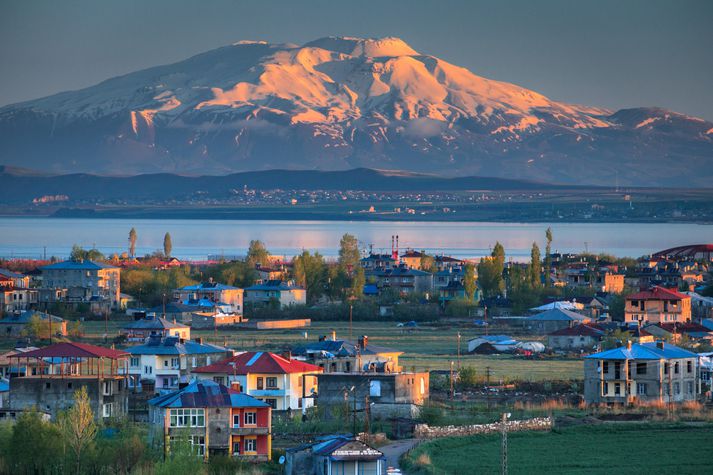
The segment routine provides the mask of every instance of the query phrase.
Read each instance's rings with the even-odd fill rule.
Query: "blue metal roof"
[[[196,380],[184,388],[149,400],[149,404],[159,407],[166,408],[195,408],[218,407],[249,408],[256,407],[260,408],[269,406],[268,404],[246,394],[232,390],[225,386],[209,380]]]
[[[291,285],[283,281],[277,280],[270,280],[265,283],[254,285],[246,288],[245,290],[250,291],[272,291],[276,290],[283,291],[302,289],[302,288],[295,285]]]
[[[116,266],[87,260],[81,261],[75,261],[70,260],[56,263],[41,267],[40,270],[96,270],[113,268],[117,268]]]
[[[625,346],[586,356],[585,358],[596,359],[621,360],[629,359],[642,360],[676,359],[685,358],[696,358],[696,354],[687,350],[665,343],[662,348],[658,348],[657,343],[633,343],[630,350]]]
[[[160,340],[158,338],[149,340],[149,343],[129,348],[127,351],[133,355],[184,355],[205,354],[222,353],[232,351],[227,348],[209,344],[200,343],[190,340],[184,340],[183,344],[178,337],[167,337]]]
[[[232,290],[236,290],[239,288],[220,283],[212,282],[203,282],[198,284],[186,286],[181,288],[180,290],[187,291],[213,291]]]
[[[583,321],[592,320],[588,317],[580,314],[563,308],[553,308],[553,309],[546,311],[528,318],[528,320],[535,321]]]

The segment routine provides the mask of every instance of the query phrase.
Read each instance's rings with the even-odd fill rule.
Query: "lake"
[[[504,246],[509,257],[515,260],[528,260],[532,242],[536,241],[544,249],[546,227],[551,226],[554,234],[553,250],[561,252],[604,252],[620,256],[637,257],[679,245],[713,242],[713,225],[656,223],[644,224],[609,223],[524,223],[448,222],[281,221],[229,220],[189,220],[77,219],[0,217],[0,257],[16,257],[39,258],[46,256],[67,257],[74,243],[89,249],[94,246],[106,254],[126,252],[129,230],[134,226],[138,233],[137,256],[162,249],[164,233],[170,232],[173,244],[173,255],[181,259],[204,260],[210,255],[244,255],[251,239],[260,239],[276,255],[293,256],[305,249],[318,251],[328,257],[336,257],[341,236],[345,233],[356,235],[365,250],[372,246],[375,251],[390,251],[391,235],[399,235],[401,249],[412,248],[438,254],[450,254],[466,258],[480,257],[489,253],[492,245],[499,240]]]

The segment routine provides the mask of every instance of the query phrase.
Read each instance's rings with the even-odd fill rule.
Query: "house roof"
[[[671,334],[676,333],[712,333],[713,330],[703,325],[697,323],[691,322],[677,322],[675,323],[661,323],[653,324],[656,326]]]
[[[132,322],[126,325],[123,329],[136,330],[167,330],[181,328],[190,328],[186,325],[173,322],[161,317],[154,318],[146,318]]]
[[[25,275],[11,271],[7,269],[0,268],[0,276],[2,276],[11,279],[18,279],[23,278],[26,276]]]
[[[502,343],[506,342],[515,341],[511,336],[505,335],[482,335],[475,338],[470,339],[469,342],[480,340],[491,343]]]
[[[345,437],[341,436],[316,443],[312,446],[312,450],[315,455],[328,456],[335,460],[377,460],[383,458],[383,453],[373,448],[366,444],[351,437]]]
[[[86,260],[78,261],[69,260],[40,267],[41,270],[98,270],[102,269],[119,268],[115,266],[103,263]]]
[[[209,380],[196,380],[184,388],[149,400],[149,404],[157,407],[166,408],[195,408],[218,407],[247,408],[258,408],[269,407],[268,404],[248,395],[231,389],[225,386]]]
[[[285,291],[302,289],[301,287],[291,284],[281,280],[269,280],[263,283],[254,285],[246,288],[245,290],[250,291],[272,291],[276,290]]]
[[[555,301],[542,305],[538,307],[530,308],[529,311],[544,311],[556,309],[572,310],[574,309],[581,308],[584,306],[579,306],[577,302],[563,301]]]
[[[224,284],[215,282],[200,282],[202,283],[182,287],[180,290],[185,291],[211,291],[234,290],[238,290],[239,288]]]
[[[38,349],[10,356],[11,358],[28,357],[40,358],[55,357],[78,358],[103,358],[116,359],[128,356],[127,352],[88,344],[72,342],[62,342]]]
[[[657,346],[660,343],[633,343],[630,350],[625,346],[586,356],[585,358],[597,359],[620,360],[630,359],[647,360],[690,358],[698,356],[694,353],[683,349],[676,346],[664,343],[662,349]]]
[[[198,304],[194,305],[177,302],[171,302],[166,304],[165,309],[166,313],[190,313],[201,310],[201,308]],[[163,314],[164,310],[163,305],[159,305],[148,310],[147,312],[150,313]]]
[[[551,336],[583,336],[598,337],[602,336],[606,332],[585,324],[581,324],[569,327],[558,330],[549,334]]]
[[[296,355],[306,355],[312,353],[317,353],[323,351],[338,357],[345,357],[356,356],[358,353],[362,355],[376,355],[386,353],[391,353],[402,354],[403,352],[393,349],[367,343],[366,348],[357,348],[358,343],[346,340],[323,340],[325,341],[314,342],[301,346],[295,348],[293,352]]]
[[[535,321],[572,321],[585,322],[591,320],[589,317],[580,314],[563,308],[555,308],[527,318],[528,320]]]
[[[149,339],[148,343],[132,347],[127,350],[133,355],[185,355],[226,353],[232,351],[227,348],[209,344],[201,343],[191,340],[185,340],[182,342],[178,337],[170,336],[171,337],[159,338],[157,337]]]
[[[656,286],[651,289],[632,294],[626,297],[626,300],[682,300],[690,297],[675,290],[663,288],[663,287]]]
[[[29,323],[33,316],[37,315],[41,320],[47,321],[48,317],[53,322],[60,323],[64,321],[62,318],[42,312],[32,310],[28,310],[18,314],[7,314],[4,318],[0,320],[0,324],[25,324]]]
[[[399,276],[427,276],[432,274],[420,270],[403,267],[397,267],[395,268],[379,269],[372,271],[370,271],[369,275],[375,275],[384,277]]]
[[[264,352],[245,352],[212,364],[192,370],[195,373],[211,373],[245,375],[251,373],[276,374],[286,374],[312,372],[322,372],[323,368],[294,359],[287,359],[274,353]]]

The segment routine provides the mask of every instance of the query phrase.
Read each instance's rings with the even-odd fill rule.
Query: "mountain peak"
[[[410,56],[419,55],[419,53],[409,46],[406,42],[399,38],[395,37],[373,38],[339,37],[331,36],[322,38],[306,43],[304,47],[313,47],[358,57],[387,57]]]

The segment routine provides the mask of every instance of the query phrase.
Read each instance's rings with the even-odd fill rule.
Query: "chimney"
[[[332,341],[336,341],[336,332],[334,329],[332,332]]]
[[[363,349],[365,349],[367,347],[368,341],[368,337],[367,335],[363,335],[359,340],[359,346]]]
[[[627,350],[629,350],[629,352],[632,348],[632,344],[631,340],[628,340],[627,343]]]
[[[230,389],[240,392],[242,392],[242,389],[240,383],[235,381],[230,383]]]
[[[664,344],[664,340],[657,340],[656,343],[656,347],[663,350],[665,345]]]
[[[291,351],[287,350],[282,353],[282,357],[287,360],[291,360]]]

